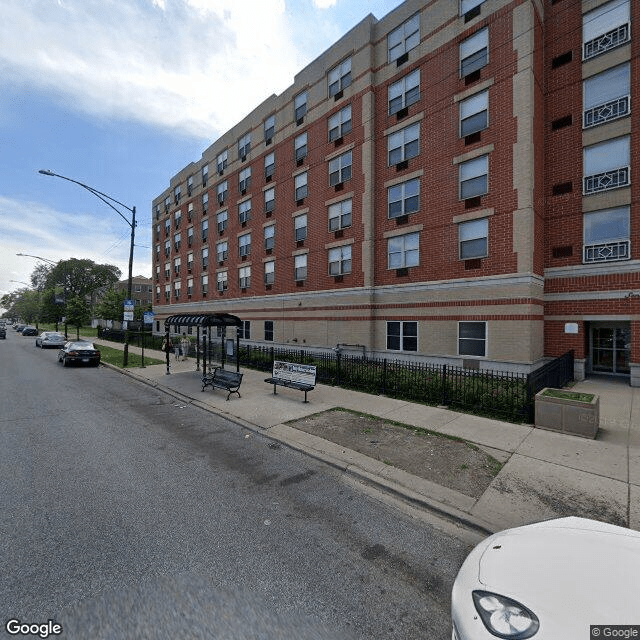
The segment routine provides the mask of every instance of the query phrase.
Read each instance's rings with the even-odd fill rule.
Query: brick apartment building
[[[140,306],[145,307],[153,304],[153,280],[144,276],[139,275],[132,278],[132,298],[136,307]],[[115,290],[128,292],[128,280],[122,280],[116,283]]]
[[[640,103],[639,33],[640,5],[636,0],[408,0],[379,21],[370,14],[298,75],[282,95],[272,95],[170,180],[169,187],[153,201],[153,280],[158,332],[168,314],[227,311],[244,319],[242,338],[262,343],[333,347],[339,344],[362,345],[367,353],[479,367],[529,371],[550,357],[575,349],[577,376],[598,372],[629,376],[632,384],[640,384],[640,220],[638,180],[631,180],[640,154],[639,121],[631,106]]]

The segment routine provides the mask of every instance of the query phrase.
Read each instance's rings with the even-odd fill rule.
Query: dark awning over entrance
[[[234,326],[238,327],[242,325],[241,319],[236,316],[224,313],[211,313],[207,314],[191,314],[173,315],[166,318],[164,323],[166,328],[170,326],[195,326],[199,327],[224,326]]]

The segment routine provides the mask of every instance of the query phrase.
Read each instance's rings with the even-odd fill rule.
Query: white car
[[[63,334],[56,332],[44,331],[36,338],[35,343],[36,347],[45,348],[51,348],[56,347],[61,348],[65,343],[65,338]]]
[[[634,637],[611,632],[618,625],[640,625],[640,532],[584,518],[566,517],[511,529],[492,535],[476,546],[466,559],[457,575],[452,592],[452,640],[492,640],[496,638],[516,640],[576,640],[608,636],[604,630],[590,634],[591,625],[608,626],[611,637]]]

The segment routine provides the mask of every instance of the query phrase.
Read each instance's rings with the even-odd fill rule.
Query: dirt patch
[[[476,498],[481,496],[500,470],[501,464],[491,456],[464,441],[373,416],[347,410],[333,409],[287,423],[292,427],[320,437],[388,464],[412,474]]]

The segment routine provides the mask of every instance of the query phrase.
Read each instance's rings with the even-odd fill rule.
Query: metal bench
[[[226,400],[229,400],[231,393],[237,393],[239,397],[241,397],[239,390],[242,380],[243,374],[235,371],[226,370],[220,367],[216,367],[213,372],[207,374],[202,377],[202,392],[209,385],[212,389],[219,388],[227,390],[228,394]]]
[[[316,367],[312,365],[307,365],[290,363],[279,361],[274,361],[273,368],[272,377],[265,379],[266,383],[273,384],[273,394],[277,395],[276,386],[281,386],[295,389],[303,391],[305,395],[304,402],[308,402],[307,397],[307,393],[315,388],[316,380]]]

